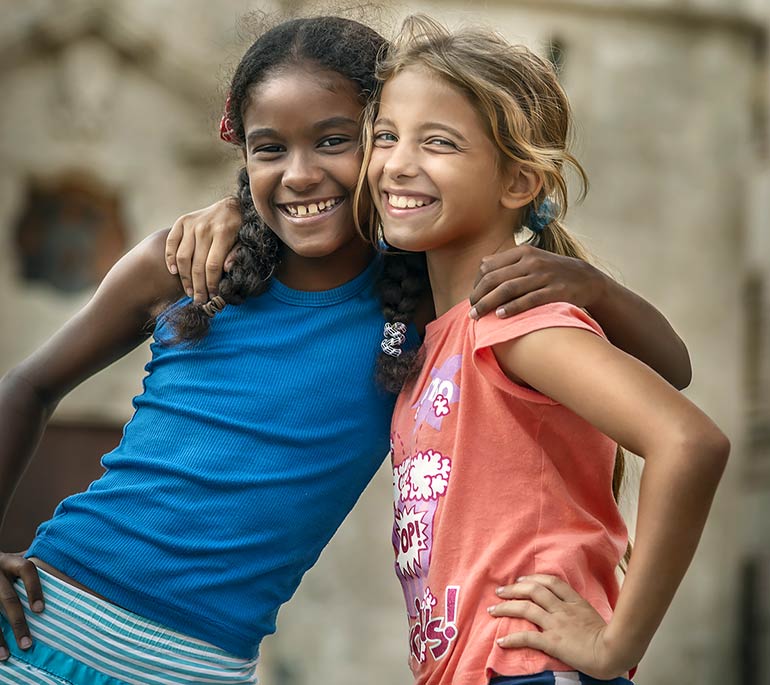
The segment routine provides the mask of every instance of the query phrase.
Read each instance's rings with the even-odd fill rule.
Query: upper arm
[[[617,442],[640,456],[646,456],[658,446],[689,439],[700,431],[712,433],[714,426],[702,412],[643,363],[613,346],[601,337],[583,329],[563,327],[541,329],[511,341],[494,346],[494,353],[503,371],[513,379],[527,384],[573,411]]]
[[[160,231],[148,237],[119,260],[105,277],[91,300],[41,347],[11,372],[24,380],[45,404],[54,404],[65,394],[84,380],[123,356],[146,339],[151,333],[155,317],[163,304],[179,297],[182,292],[177,280],[167,272],[164,262],[164,244],[166,231]]]

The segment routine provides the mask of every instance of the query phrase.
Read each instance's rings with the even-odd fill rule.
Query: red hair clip
[[[240,145],[232,125],[231,114],[231,97],[229,94],[226,100],[224,113],[220,122],[220,138],[224,141],[236,145]]]

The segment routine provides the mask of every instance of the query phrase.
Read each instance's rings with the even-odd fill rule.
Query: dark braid
[[[406,324],[413,322],[417,309],[430,301],[431,293],[424,253],[385,253],[383,257],[384,264],[378,284],[383,314],[386,321],[391,323],[400,322]],[[377,359],[376,379],[389,392],[397,393],[416,376],[422,365],[421,347],[412,349],[403,349],[401,355],[396,357],[381,351]]]
[[[237,198],[243,222],[238,235],[239,242],[231,270],[223,276],[219,289],[220,295],[226,303],[233,305],[241,304],[247,297],[257,295],[266,290],[270,278],[279,261],[279,240],[273,232],[262,220],[255,209],[250,191],[248,175],[244,167],[238,173],[238,185]],[[201,306],[191,303],[171,313],[169,319],[176,333],[176,342],[193,342],[206,336],[211,320]]]
[[[262,34],[245,53],[233,76],[230,88],[230,123],[236,138],[243,147],[244,133],[243,115],[249,103],[252,90],[283,67],[308,63],[345,76],[355,84],[363,105],[375,86],[375,68],[378,54],[385,44],[385,39],[372,29],[358,22],[334,16],[322,16],[285,21]],[[234,266],[223,278],[220,285],[220,296],[229,305],[240,305],[246,298],[263,292],[280,260],[282,243],[256,212],[250,192],[248,175],[245,168],[239,172],[237,196],[243,218],[243,225],[239,233],[240,244]],[[209,328],[210,318],[199,304],[190,303],[172,313],[170,318],[178,341],[193,342],[205,336]]]

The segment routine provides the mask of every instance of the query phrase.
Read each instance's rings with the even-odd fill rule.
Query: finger
[[[28,649],[32,643],[22,604],[18,595],[11,581],[4,575],[0,573],[0,603],[7,620],[11,627],[15,637],[17,645],[22,649]]]
[[[572,602],[584,599],[571,585],[562,579],[556,576],[547,574],[532,574],[517,580],[524,583],[535,583],[546,588],[559,599],[566,602]]]
[[[192,283],[191,270],[192,260],[195,249],[195,236],[193,230],[186,230],[180,242],[176,255],[176,260],[179,276],[182,282],[183,287],[187,296],[192,298],[194,293]]]
[[[484,277],[504,267],[509,267],[517,264],[526,253],[525,246],[516,246],[514,248],[482,258],[474,283],[474,289]]]
[[[206,283],[208,291],[209,297],[215,297],[218,293],[218,288],[223,272],[225,260],[229,254],[229,246],[214,236],[205,266]]]
[[[237,255],[239,244],[236,244],[230,251],[227,256],[224,263],[224,271],[229,273],[233,266]]]
[[[547,611],[552,612],[558,610],[561,600],[547,587],[537,582],[526,580],[504,588],[498,589],[497,593],[500,597],[508,599],[519,599],[530,600]]]
[[[497,639],[496,642],[498,646],[508,649],[517,648],[524,648],[526,647],[542,651],[547,653],[546,645],[547,641],[542,633],[535,631],[524,631],[517,633],[513,633]]]
[[[550,614],[541,607],[531,601],[523,600],[512,600],[497,604],[488,608],[489,614],[494,617],[509,617],[525,619],[542,628],[546,628],[549,620]]]
[[[544,287],[524,294],[500,305],[495,311],[498,318],[508,318],[515,315],[536,307],[555,302],[563,302],[564,298],[558,289],[553,287]]]
[[[19,569],[18,574],[24,585],[27,593],[28,601],[31,610],[36,613],[41,613],[45,607],[44,597],[39,574],[36,565],[27,559],[23,559]]]
[[[209,232],[205,233],[201,231],[196,234],[195,239],[195,247],[192,260],[191,271],[192,285],[194,293],[194,301],[199,304],[203,304],[210,299],[206,283],[206,266],[212,243],[212,239]]]
[[[498,284],[493,286],[491,281],[486,284],[484,290],[477,288],[471,296],[471,303],[477,315],[471,318],[479,318],[492,311],[499,311],[502,306],[509,304],[529,293],[542,288],[542,278],[538,275],[530,275],[510,274],[511,278],[502,278]],[[474,294],[479,298],[474,304],[473,298]]]
[[[170,273],[174,275],[178,273],[176,258],[177,250],[181,241],[181,238],[184,232],[182,222],[182,218],[178,218],[174,223],[166,238],[165,251],[165,259],[167,267]]]
[[[500,285],[507,281],[513,281],[521,277],[533,274],[522,269],[523,263],[519,262],[515,265],[506,265],[485,274],[478,279],[469,297],[472,304],[475,304]]]

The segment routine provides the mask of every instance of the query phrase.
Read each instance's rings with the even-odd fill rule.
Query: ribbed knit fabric
[[[246,658],[254,657],[263,636],[274,631],[278,607],[288,600],[376,471],[388,450],[388,429],[394,398],[375,387],[374,368],[384,324],[372,287],[379,265],[375,261],[361,275],[339,288],[322,292],[299,292],[275,282],[266,294],[225,310],[214,318],[209,335],[199,344],[187,347],[164,344],[172,334],[162,317],[157,327],[143,393],[133,400],[136,411],[117,449],[102,458],[106,473],[83,493],[64,499],[51,520],[42,525],[27,554],[38,557],[121,607]]]

